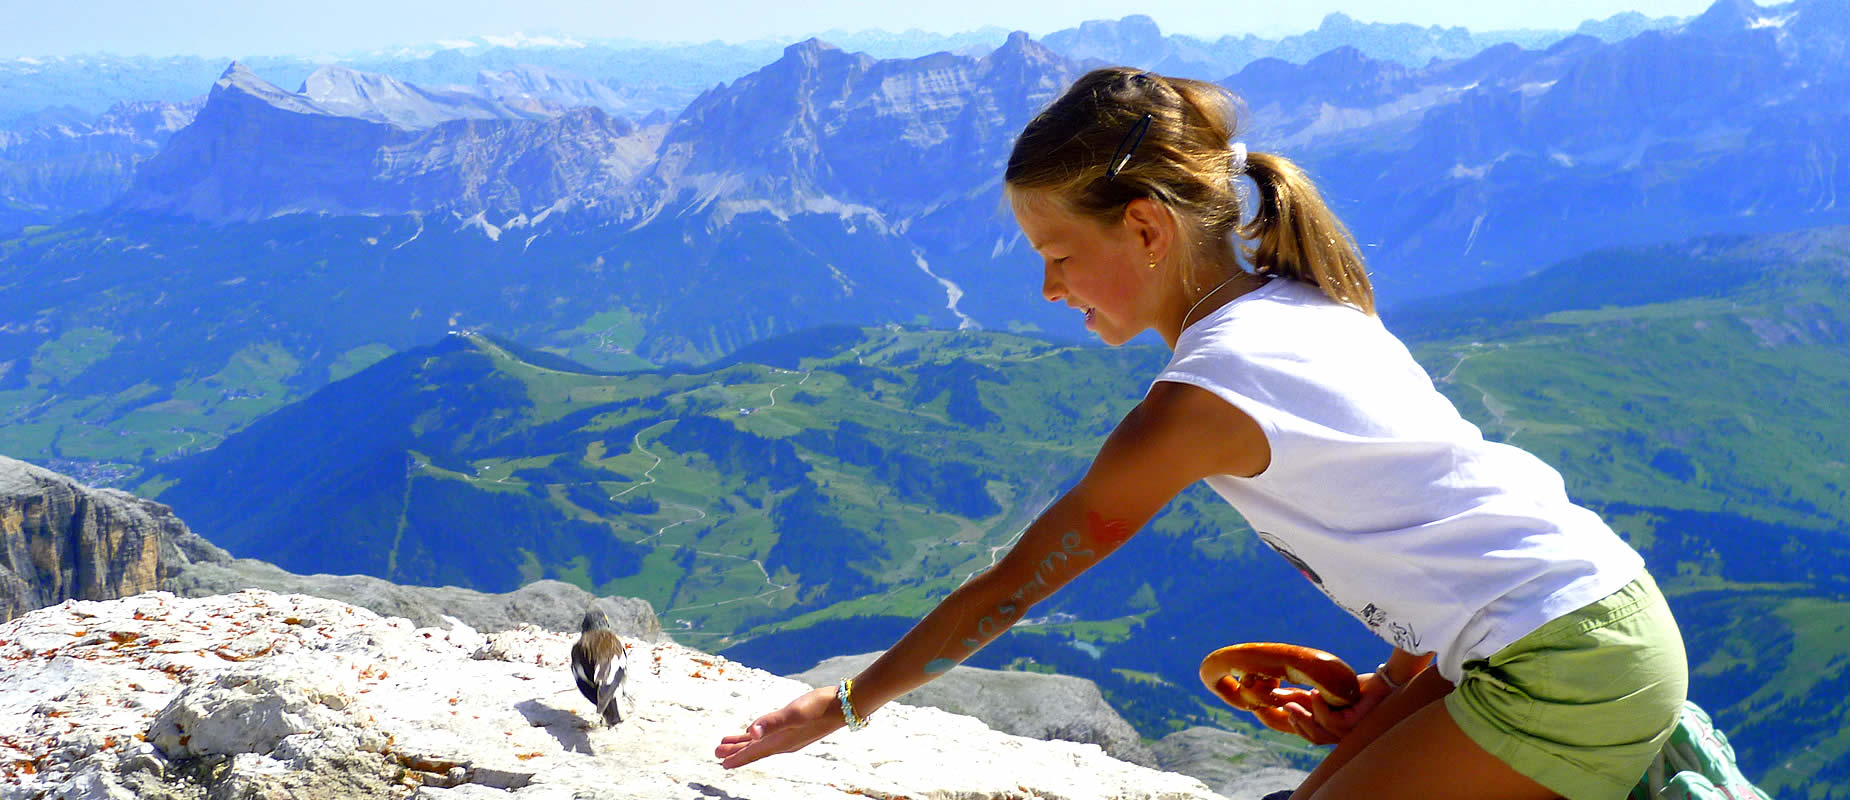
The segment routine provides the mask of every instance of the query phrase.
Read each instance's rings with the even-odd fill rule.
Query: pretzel
[[[1361,694],[1356,674],[1345,662],[1330,653],[1302,646],[1276,643],[1247,643],[1220,648],[1204,658],[1199,673],[1205,686],[1222,700],[1235,708],[1252,712],[1269,728],[1294,734],[1285,705],[1296,701],[1309,708],[1312,696],[1320,693],[1331,707],[1346,707],[1360,700]],[[1315,691],[1279,688],[1284,681],[1312,687]]]

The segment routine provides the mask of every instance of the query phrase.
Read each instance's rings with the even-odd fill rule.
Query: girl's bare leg
[[[1343,798],[1498,798],[1547,800],[1557,795],[1496,759],[1463,734],[1440,701],[1454,688],[1434,669],[1427,668],[1373,711],[1333,750],[1291,797],[1295,800],[1336,800]]]

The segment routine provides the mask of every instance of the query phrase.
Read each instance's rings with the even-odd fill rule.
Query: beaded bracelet
[[[850,698],[853,680],[845,677],[838,682],[838,698],[844,719],[850,731],[858,731],[866,727],[867,721],[855,713]]]
[[[1390,677],[1387,670],[1388,666],[1385,662],[1377,666],[1375,673],[1375,677],[1388,685],[1391,691],[1397,691],[1402,688],[1404,684],[1396,682]]]

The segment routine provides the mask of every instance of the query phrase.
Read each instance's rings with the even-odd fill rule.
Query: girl
[[[1404,347],[1374,316],[1372,290],[1353,242],[1304,175],[1288,160],[1234,145],[1233,99],[1215,85],[1115,68],[1089,72],[1023,130],[1008,161],[1005,190],[1017,222],[1044,265],[1043,296],[1083,312],[1085,327],[1113,346],[1153,328],[1174,351],[1170,363],[1106,441],[1082,480],[1041,514],[1003,559],[956,590],[862,674],[804,695],[721,742],[715,753],[728,769],[803,747],[842,726],[857,728],[882,705],[962,662],[1083,570],[1112,553],[1178,492],[1202,479],[1239,510],[1263,540],[1394,648],[1385,663],[1361,677],[1362,701],[1337,711],[1318,700],[1289,707],[1298,733],[1314,743],[1336,745],[1293,798],[1620,798],[1634,785],[1677,721],[1688,673],[1680,634],[1640,557],[1592,513],[1569,502],[1560,475],[1521,449],[1486,441],[1438,392]],[[1243,176],[1259,189],[1249,223],[1234,181]]]

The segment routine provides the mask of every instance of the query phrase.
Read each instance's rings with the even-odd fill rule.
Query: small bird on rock
[[[626,648],[612,629],[608,618],[603,610],[593,605],[586,613],[581,624],[581,636],[571,650],[571,670],[577,686],[586,698],[593,702],[608,727],[621,722],[628,702]]]

